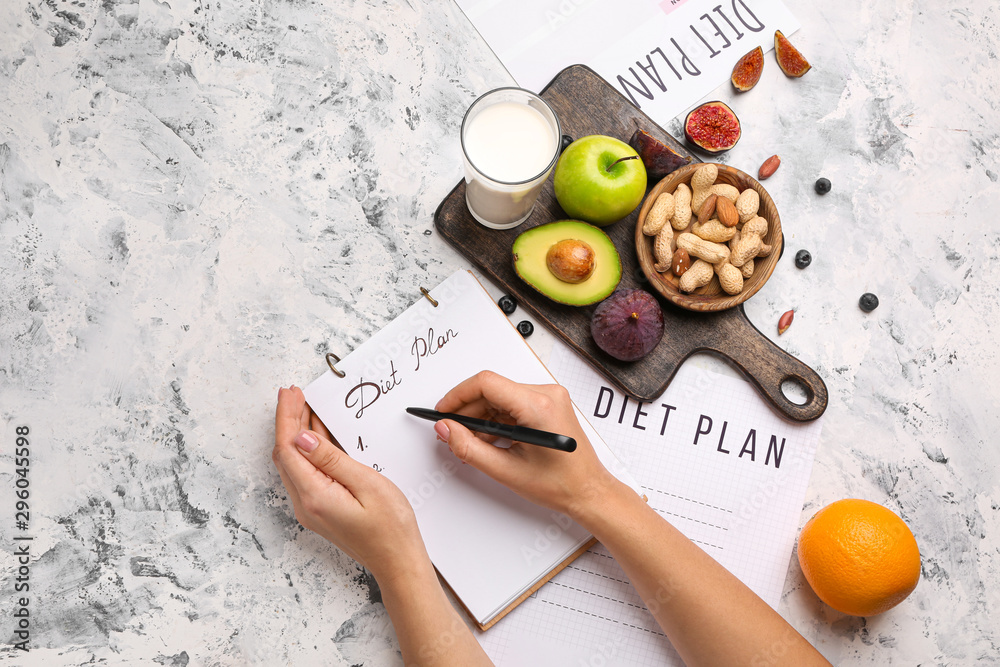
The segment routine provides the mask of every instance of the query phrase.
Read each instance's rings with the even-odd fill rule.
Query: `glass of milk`
[[[527,90],[510,87],[493,90],[478,98],[467,111],[461,127],[461,139],[464,157],[467,205],[473,217],[485,226],[495,229],[510,229],[525,221],[530,215],[538,195],[558,158],[561,140],[561,129],[557,116],[544,100]]]

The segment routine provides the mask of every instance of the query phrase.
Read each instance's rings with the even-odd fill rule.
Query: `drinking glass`
[[[521,88],[507,87],[493,90],[481,96],[470,106],[462,122],[461,133],[465,172],[467,206],[475,219],[485,226],[495,229],[510,229],[522,223],[530,216],[539,193],[558,159],[561,140],[561,127],[557,116],[548,104],[536,94]]]

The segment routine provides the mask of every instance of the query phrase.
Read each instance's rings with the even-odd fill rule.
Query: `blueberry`
[[[565,150],[574,140],[570,135],[564,134],[561,137],[561,150]]]
[[[877,296],[871,293],[864,293],[859,300],[859,307],[865,312],[871,312],[877,308],[879,304],[879,300]]]
[[[507,315],[513,314],[517,307],[517,303],[510,295],[503,295],[498,301],[498,305],[502,311]]]
[[[523,320],[517,324],[517,331],[525,338],[529,337],[533,332],[534,328],[532,323],[527,320]]]
[[[831,190],[832,186],[830,180],[826,178],[819,178],[815,183],[815,190],[818,194],[823,195],[827,194]]]
[[[797,268],[804,269],[810,265],[812,260],[811,254],[808,250],[802,249],[797,252],[795,256],[795,264]]]

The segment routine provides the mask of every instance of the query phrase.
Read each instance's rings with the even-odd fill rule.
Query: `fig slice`
[[[662,311],[656,299],[650,293],[634,288],[625,288],[617,291],[599,304],[592,315],[591,324],[591,334],[598,347],[611,356],[622,361],[635,361],[649,354],[661,340],[664,332],[664,320]]]
[[[720,153],[735,147],[741,136],[741,126],[738,117],[726,104],[720,101],[713,101],[700,105],[687,114],[684,124],[685,137],[687,141],[710,153]]]
[[[807,60],[800,53],[779,30],[775,30],[774,40],[775,56],[780,67],[786,76],[797,78],[803,76],[811,67]]]
[[[732,85],[740,92],[746,92],[753,88],[758,82],[761,76],[764,64],[764,57],[762,48],[759,46],[740,58],[734,67],[731,76]]]
[[[692,157],[680,155],[669,146],[642,130],[637,129],[630,139],[629,144],[640,156],[647,172],[647,176],[650,181],[658,181],[679,168],[691,163]]]

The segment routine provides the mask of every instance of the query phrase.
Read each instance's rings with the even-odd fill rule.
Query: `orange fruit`
[[[798,560],[806,579],[821,600],[831,607],[843,613],[856,616],[868,616],[881,613],[895,606],[909,595],[917,585],[921,567],[919,550],[913,534],[899,516],[879,504],[859,499],[845,499],[833,503],[820,510],[801,530],[798,543]]]

